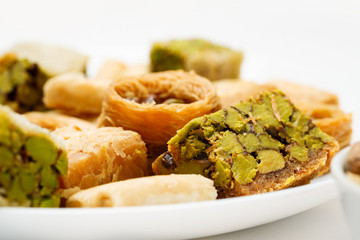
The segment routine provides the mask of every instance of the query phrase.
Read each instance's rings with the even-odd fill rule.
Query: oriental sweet
[[[328,171],[332,156],[338,151],[339,147],[337,142],[330,136],[324,133],[304,114],[295,107],[281,91],[264,92],[256,99],[251,98],[212,114],[194,119],[181,129],[168,143],[168,151],[157,158],[153,164],[153,170],[155,174],[166,174],[175,173],[179,174],[190,173],[201,174],[214,180],[220,198],[253,194],[273,191],[308,183],[315,177]]]
[[[226,47],[218,45],[202,39],[191,39],[189,40],[174,40],[166,42],[157,42],[153,44],[150,55],[151,66],[150,67],[151,71],[156,72],[170,70],[175,70],[182,69],[186,71],[194,70],[198,74],[211,80],[217,80],[227,78],[238,78],[243,57],[242,52],[234,51]]]
[[[67,172],[67,153],[64,146],[64,142],[49,133],[49,131],[31,123],[24,117],[17,114],[7,107],[0,106],[0,206],[16,206],[39,207],[57,207],[60,205],[59,182],[59,177],[64,176]]]

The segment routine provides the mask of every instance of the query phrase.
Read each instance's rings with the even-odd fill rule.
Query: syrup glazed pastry
[[[211,80],[216,80],[228,78],[238,78],[241,64],[243,59],[243,55],[242,52],[232,50],[226,47],[218,45],[202,39],[191,39],[189,40],[174,40],[166,42],[157,42],[153,44],[150,55],[151,65],[151,71],[156,72],[170,70],[175,70],[182,69],[186,71],[194,70],[198,74]]]
[[[15,113],[7,107],[0,105],[0,206],[16,206],[39,207],[58,207],[60,204],[59,183],[58,178],[65,175],[67,171],[67,156],[64,145],[64,142],[49,133],[49,131],[31,123],[23,116]]]
[[[12,47],[11,51],[23,59],[27,59],[32,62],[37,63],[48,75],[52,77],[61,74],[71,72],[86,72],[86,68],[88,60],[88,56],[85,55],[68,48],[52,45],[33,42],[20,42]]]
[[[235,80],[236,79],[225,79],[214,82],[213,83],[216,89],[217,94],[221,101],[222,107],[229,107],[237,103],[242,100],[245,100],[252,96],[255,97],[261,94],[262,92],[267,91],[275,90],[277,88],[273,85],[263,84],[263,85],[248,81],[244,81],[239,79]]]
[[[146,65],[141,64],[133,65],[127,65],[122,62],[115,60],[106,60],[102,65],[99,70],[97,74],[93,80],[96,81],[109,81],[109,83],[112,81],[117,80],[120,78],[124,76],[132,76],[141,75],[149,72],[148,70],[148,66]]]
[[[68,171],[62,182],[64,189],[84,189],[111,182],[137,177],[147,176],[150,172],[150,168],[147,159],[145,143],[141,139],[140,135],[132,131],[125,131],[120,128],[107,127],[82,131],[71,126],[57,129],[53,133],[64,138],[65,142],[65,147],[68,154]]]
[[[49,76],[49,75],[42,70],[39,65],[28,61],[29,60],[18,58],[16,54],[9,53],[0,58],[0,104],[8,105],[10,107],[15,111],[21,113],[34,110],[45,110],[42,100],[43,92],[43,87]]]
[[[334,94],[312,87],[295,83],[289,81],[279,80],[269,81],[268,84],[272,85],[284,92],[287,96],[291,97],[292,101],[299,107],[305,106],[306,107],[314,103],[329,104],[338,105],[338,97]]]
[[[336,141],[338,141],[341,149],[349,145],[351,140],[352,132],[352,126],[351,128],[352,120],[352,114],[344,113],[337,105],[327,104],[313,104],[311,107],[310,105],[306,108],[304,108],[304,112],[310,116],[311,116],[314,122],[321,130],[330,135],[334,137]]]
[[[101,112],[102,102],[107,88],[109,84],[109,81],[89,81],[82,73],[66,73],[50,79],[44,86],[44,102],[47,107],[64,111],[72,115],[96,115]]]
[[[195,175],[187,174],[185,175],[176,175],[152,176],[116,182],[107,184],[81,191],[71,196],[67,202],[67,207],[115,207],[132,206],[151,205],[170,204],[202,201],[211,200],[215,200],[217,196],[217,193],[212,181],[200,175]]]
[[[89,115],[98,115],[101,113],[102,103],[108,87],[112,81],[124,76],[141,74],[145,73],[146,67],[138,65],[139,66],[128,66],[120,62],[112,60],[109,60],[104,62],[95,78],[87,78],[83,73],[70,73],[59,75],[48,80],[44,87],[44,102],[47,107],[63,111],[68,114],[80,116]]]
[[[49,78],[59,74],[75,71],[80,72],[85,72],[87,60],[87,56],[77,53],[69,49],[53,46],[35,43],[19,43],[12,48],[9,53],[5,54],[0,60],[0,104],[4,104],[9,106],[15,111],[22,113],[29,111],[41,111],[46,110],[42,101],[43,93],[43,87],[45,83]]]
[[[78,118],[65,115],[53,111],[49,111],[47,112],[29,112],[23,115],[29,120],[29,121],[43,128],[45,128],[51,131],[53,131],[59,128],[61,128],[71,126],[80,130],[92,129],[96,128],[95,124]]]
[[[201,174],[214,180],[220,197],[229,197],[268,192],[308,183],[311,179],[328,171],[332,156],[338,151],[339,147],[337,142],[330,136],[322,132],[317,126],[313,124],[311,119],[296,108],[283,93],[277,91],[262,93],[258,98],[240,102],[232,107],[225,108],[215,113],[194,119],[178,132],[168,143],[168,151],[156,159],[153,164],[153,170],[155,174],[184,173],[194,173]]]
[[[197,75],[193,72],[189,72],[180,71],[170,71],[155,73],[151,73],[139,76],[125,77],[113,82],[109,88],[103,103],[102,113],[99,119],[100,126],[120,126],[124,128],[138,132],[146,143],[151,145],[160,146],[166,145],[167,141],[182,127],[189,121],[194,118],[219,110],[221,105],[214,88],[210,81]]]

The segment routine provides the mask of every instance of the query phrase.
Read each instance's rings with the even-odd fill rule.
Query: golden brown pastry
[[[320,129],[326,133],[334,137],[339,143],[341,149],[349,145],[351,140],[352,132],[352,126],[351,128],[352,120],[352,114],[348,114],[343,112],[338,106],[330,104],[313,104],[311,107],[310,105],[306,108],[304,108],[304,112],[313,118],[314,123],[317,124]]]
[[[110,82],[114,80],[116,80],[124,76],[142,75],[148,72],[148,66],[139,64],[137,65],[127,65],[122,62],[115,60],[106,60],[102,65],[99,70],[96,76],[93,80],[96,81],[104,81],[109,80]]]
[[[118,61],[109,59],[104,62],[99,69],[95,78],[94,79],[102,81],[104,80],[112,81],[117,79],[123,76],[125,71],[126,71],[127,67],[123,62]]]
[[[216,88],[217,94],[221,101],[222,107],[228,107],[233,105],[237,103],[242,100],[245,100],[251,96],[258,96],[261,92],[274,90],[276,87],[269,85],[263,85],[248,81],[237,80],[229,79],[223,79],[225,80],[220,80],[213,83]]]
[[[49,131],[53,131],[56,129],[65,127],[70,126],[83,130],[88,129],[92,129],[96,128],[95,124],[78,118],[65,115],[53,111],[50,111],[46,112],[29,112],[23,115],[31,122],[39,126],[51,130]]]
[[[267,83],[274,86],[282,91],[287,95],[288,95],[295,105],[302,109],[302,108],[310,106],[314,104],[314,103],[319,104],[331,104],[338,105],[338,97],[334,94],[312,87],[288,81],[280,80],[275,80]]]
[[[82,131],[72,127],[58,128],[53,133],[59,136],[63,137],[68,155],[68,170],[67,174],[63,179],[63,186],[65,189],[76,188],[84,189],[106,183],[137,177],[149,175],[149,166],[147,159],[145,143],[141,139],[140,135],[132,131],[125,131],[120,128],[107,127]]]
[[[102,102],[108,87],[113,80],[116,80],[123,76],[129,76],[142,74],[147,72],[147,66],[141,65],[128,66],[121,62],[107,59],[101,67],[95,78],[87,78],[83,73],[69,73],[60,75],[50,79],[44,87],[44,102],[47,107],[63,111],[67,114],[79,116],[83,117],[86,116],[96,115],[100,114],[102,106]]]
[[[186,175],[176,175],[154,176],[132,179],[103,185],[78,192],[70,197],[67,202],[67,207],[115,207],[130,206],[149,205],[170,204],[211,200],[216,200],[217,193],[212,181],[200,175],[194,175],[188,174]]]
[[[72,73],[68,74],[63,74],[48,80],[44,87],[44,97],[43,101],[47,107],[67,111],[72,114],[99,114],[101,111],[101,104],[104,97],[104,94],[109,83],[105,82],[98,81],[90,82],[83,74],[79,73]]]
[[[210,81],[191,72],[180,71],[170,71],[155,73],[151,73],[139,76],[125,77],[113,82],[110,86],[105,97],[102,111],[99,122],[101,126],[120,126],[124,128],[138,132],[147,144],[158,146],[163,146],[175,134],[177,130],[184,126],[187,122],[196,117],[213,112],[219,109],[221,105],[214,88]]]

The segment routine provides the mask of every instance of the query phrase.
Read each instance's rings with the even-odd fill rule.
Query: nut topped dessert
[[[64,176],[67,172],[67,153],[62,141],[49,133],[49,131],[31,123],[23,116],[15,113],[9,108],[0,105],[0,206],[18,206],[41,207],[58,207],[60,204],[60,196],[58,190],[60,186],[59,177]]]
[[[251,98],[235,105],[205,116],[193,119],[179,131],[168,143],[168,151],[159,156],[153,164],[153,170],[155,174],[184,173],[197,173],[213,179],[220,197],[239,196],[272,191],[308,183],[311,179],[328,171],[332,156],[338,151],[339,147],[337,142],[330,136],[324,133],[313,123],[311,119],[296,108],[281,91],[277,91],[263,93],[256,99]]]
[[[43,88],[48,79],[59,74],[69,72],[85,72],[87,60],[87,56],[80,54],[68,49],[52,46],[34,43],[21,43],[14,46],[10,52],[0,57],[0,104],[7,105],[17,112],[22,113],[30,111],[40,111],[47,110],[42,101],[43,95]]]
[[[21,113],[32,110],[44,110],[45,108],[42,103],[43,87],[49,77],[36,63],[32,63],[25,59],[20,59],[14,54],[5,54],[0,60],[0,104],[8,105],[10,107],[14,110]]]
[[[234,51],[226,47],[218,45],[202,39],[191,39],[189,40],[175,40],[164,42],[157,42],[153,44],[150,55],[151,67],[151,71],[156,72],[161,71],[182,69],[188,71],[193,70],[198,74],[207,78],[210,80],[215,80],[227,78],[238,78],[243,57],[242,52]]]

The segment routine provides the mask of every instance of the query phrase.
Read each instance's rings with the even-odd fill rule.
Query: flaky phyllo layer
[[[156,174],[183,173],[197,173],[213,179],[221,197],[245,195],[276,190],[309,182],[315,176],[328,171],[331,158],[338,149],[338,144],[333,138],[323,132],[312,122],[310,118],[297,109],[282,92],[278,91],[263,93],[258,99],[251,98],[247,101],[242,102],[214,113],[192,120],[173,137],[168,143],[168,151],[157,158],[153,165],[153,169]]]

